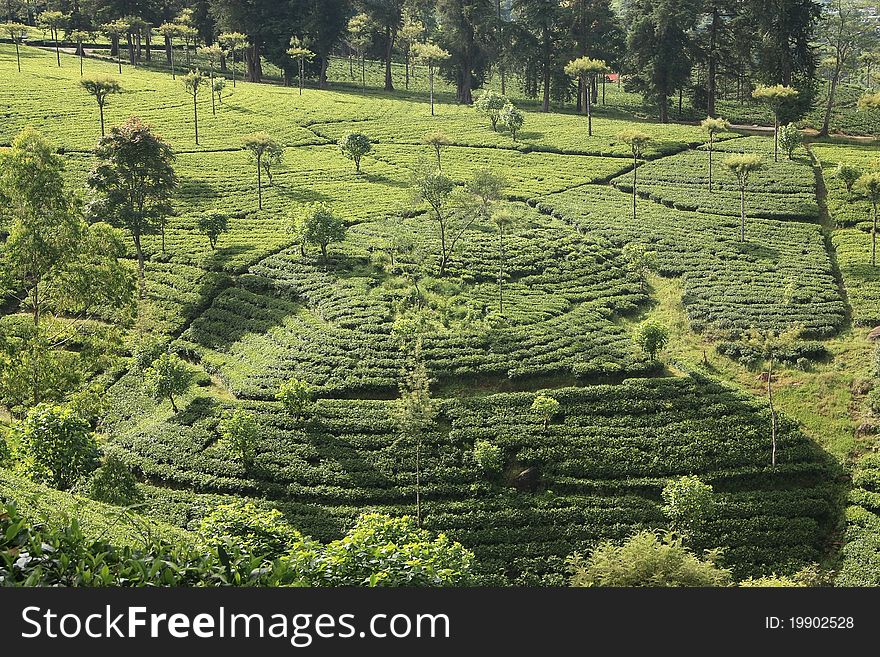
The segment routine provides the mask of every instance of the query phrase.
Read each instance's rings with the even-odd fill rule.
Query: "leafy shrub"
[[[546,430],[550,421],[561,409],[561,404],[555,399],[546,395],[539,395],[535,397],[530,410],[539,417],[543,423]]]
[[[473,107],[475,111],[489,118],[493,131],[497,131],[497,127],[502,111],[509,102],[506,96],[490,90],[485,90],[473,101]]]
[[[29,478],[62,490],[67,490],[96,467],[98,451],[96,442],[88,423],[76,414],[72,407],[47,404],[40,404],[29,411],[25,419],[13,425],[10,435],[14,450],[15,467]]]
[[[192,381],[192,373],[185,363],[178,355],[166,352],[154,361],[145,373],[145,380],[148,389],[157,402],[169,398],[174,412],[178,410],[175,400],[175,395],[183,394],[189,387]]]
[[[259,432],[259,426],[253,414],[241,408],[237,408],[218,424],[219,433],[244,464],[250,464],[254,458],[255,445]]]
[[[822,342],[804,341],[770,343],[760,346],[746,342],[739,342],[727,341],[719,343],[715,348],[718,353],[745,364],[768,360],[771,356],[778,362],[802,365],[802,361],[811,362],[819,362],[830,358],[830,352]]]
[[[285,521],[283,514],[275,509],[267,511],[257,507],[251,502],[241,502],[237,501],[219,505],[214,511],[202,520],[199,532],[207,544],[215,547],[232,544],[240,546],[242,550],[248,554],[266,559],[273,559],[311,542]]]
[[[704,559],[700,559],[682,545],[681,539],[670,534],[661,536],[649,530],[632,535],[622,546],[606,541],[597,546],[586,559],[576,554],[569,559],[571,574],[570,585],[577,587],[610,586],[615,587],[708,587],[730,586],[732,580],[731,572],[718,565],[720,551],[708,551]]]
[[[803,134],[794,123],[790,123],[780,128],[778,139],[779,147],[786,153],[789,160],[792,160],[795,149],[803,144],[804,138]]]
[[[306,382],[300,379],[294,378],[290,378],[281,385],[275,396],[287,413],[295,417],[301,416],[314,396],[314,388]]]
[[[670,523],[670,529],[685,538],[691,537],[695,531],[701,528],[714,511],[715,505],[712,486],[705,484],[697,476],[683,476],[674,480],[670,480],[662,490],[662,498],[664,502],[663,511]]]
[[[473,452],[475,460],[485,473],[492,476],[499,474],[504,467],[503,454],[501,448],[487,440],[478,440],[475,444]]]
[[[143,496],[137,487],[137,481],[129,469],[119,457],[111,452],[104,460],[101,466],[95,470],[89,478],[76,491],[94,500],[120,506],[129,506],[143,501]]]
[[[339,149],[344,156],[354,161],[356,167],[356,171],[360,172],[361,159],[363,155],[368,154],[372,149],[372,145],[368,137],[362,133],[352,132],[344,135],[338,142]]]
[[[511,103],[507,102],[503,107],[499,115],[499,120],[506,130],[510,132],[514,142],[517,138],[517,134],[525,121],[525,114]]]
[[[634,335],[634,340],[638,346],[652,361],[656,360],[657,355],[666,345],[669,339],[669,333],[666,327],[654,321],[649,320],[639,325]]]

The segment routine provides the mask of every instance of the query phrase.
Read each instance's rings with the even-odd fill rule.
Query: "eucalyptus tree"
[[[241,143],[243,148],[248,151],[250,155],[256,164],[257,174],[258,209],[262,210],[262,180],[263,158],[269,153],[277,150],[281,148],[279,144],[266,132],[257,132],[245,136]]]
[[[366,90],[365,73],[365,56],[366,50],[372,42],[373,26],[371,19],[366,13],[359,13],[354,16],[348,21],[347,28],[348,35],[347,39],[351,46],[358,54],[361,64],[361,72],[362,90]]]
[[[398,35],[398,41],[404,56],[405,70],[405,89],[409,89],[411,73],[411,66],[412,46],[422,38],[426,29],[423,23],[417,19],[410,16],[406,16],[400,29]]]
[[[651,137],[647,134],[638,130],[631,129],[620,132],[617,138],[629,146],[633,157],[633,189],[632,193],[633,205],[633,222],[637,222],[637,175],[638,161],[642,156],[647,145],[651,141]]]
[[[223,56],[223,50],[217,45],[212,45],[199,48],[198,53],[202,55],[208,62],[209,66],[209,85],[211,90],[212,114],[216,115],[215,101],[214,76],[216,66],[221,60]]]
[[[451,139],[444,133],[441,131],[434,131],[425,135],[423,139],[423,143],[432,147],[435,152],[437,163],[437,169],[442,171],[441,160],[441,153],[442,149],[452,144]]]

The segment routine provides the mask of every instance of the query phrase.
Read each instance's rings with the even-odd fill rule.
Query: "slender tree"
[[[778,162],[778,143],[780,120],[780,113],[786,105],[792,102],[797,98],[799,94],[798,90],[792,87],[779,84],[771,86],[758,86],[753,92],[753,97],[760,101],[766,102],[774,113],[774,162]]]
[[[405,70],[405,89],[409,89],[411,73],[411,66],[412,46],[422,38],[425,32],[425,27],[423,23],[417,19],[407,15],[404,20],[403,24],[399,31],[398,38],[404,56]]]
[[[230,56],[232,72],[233,89],[236,85],[236,61],[237,53],[242,51],[246,48],[248,41],[246,35],[238,32],[227,32],[220,34],[218,40],[221,46],[230,52]]]
[[[441,131],[434,131],[427,134],[423,139],[423,143],[432,147],[435,152],[437,163],[438,172],[442,170],[441,163],[441,153],[442,149],[448,146],[452,143],[449,137]]]
[[[59,32],[70,22],[71,16],[60,11],[44,11],[39,15],[38,20],[39,24],[43,29],[48,30],[55,46],[57,66],[61,68],[59,37]]]
[[[120,53],[121,48],[120,37],[128,32],[129,27],[126,21],[119,19],[106,24],[102,26],[101,31],[113,41],[116,45],[116,60],[118,68],[118,73],[122,74],[121,58]]]
[[[242,140],[242,147],[249,152],[256,164],[257,172],[258,209],[262,210],[262,162],[263,158],[268,151],[274,150],[280,148],[278,144],[271,136],[264,132],[258,132],[245,136]]]
[[[357,53],[361,63],[361,72],[362,90],[366,91],[365,72],[365,54],[372,42],[373,25],[369,16],[364,13],[358,13],[349,20],[347,25],[348,37],[348,41]]]
[[[499,265],[498,282],[499,304],[499,313],[504,315],[504,306],[503,285],[505,270],[506,259],[504,240],[505,230],[509,228],[513,222],[513,217],[507,210],[498,210],[492,213],[492,220],[498,230],[499,240],[498,246],[499,248]]]
[[[741,225],[740,242],[745,242],[745,225],[746,221],[745,200],[746,187],[751,173],[760,169],[763,167],[763,161],[761,157],[755,154],[737,154],[729,157],[724,160],[724,165],[736,176],[740,193],[741,207]]]
[[[216,66],[220,61],[223,55],[223,50],[217,44],[200,48],[198,52],[209,62],[209,84],[211,91],[212,111],[212,115],[216,115],[215,101],[214,76]]]
[[[90,32],[83,30],[73,30],[66,35],[77,44],[77,53],[79,58],[80,68],[80,75],[83,76],[84,72],[84,57],[85,53],[84,48],[84,42],[90,39],[92,35]]]
[[[299,94],[302,95],[304,83],[304,74],[305,62],[313,59],[315,55],[312,51],[305,47],[301,39],[295,36],[290,39],[290,47],[287,51],[288,55],[298,61],[299,67]]]
[[[565,67],[565,73],[569,76],[580,80],[580,86],[583,90],[585,112],[588,118],[588,136],[592,136],[592,113],[591,109],[592,89],[596,76],[607,72],[608,68],[604,60],[593,59],[588,57],[583,57],[570,61]]]
[[[8,22],[2,25],[2,33],[6,35],[13,43],[15,47],[18,73],[21,73],[20,47],[27,38],[29,31],[28,26],[14,22]]]
[[[81,87],[96,99],[99,109],[101,136],[105,137],[105,131],[104,110],[108,96],[113,94],[120,93],[122,89],[118,81],[109,76],[103,75],[96,75],[81,79]]]
[[[872,266],[876,266],[876,251],[878,220],[878,203],[880,203],[880,173],[872,172],[863,175],[857,180],[854,186],[858,193],[869,201],[872,206],[872,234],[871,261]]]
[[[195,135],[195,144],[199,144],[197,101],[199,90],[201,86],[206,81],[203,75],[197,68],[183,77],[183,83],[186,90],[193,98],[194,121]]]
[[[708,192],[712,193],[713,167],[713,154],[715,138],[718,134],[729,130],[730,124],[725,120],[721,118],[714,118],[710,116],[701,121],[701,126],[708,136],[707,146],[708,154]]]
[[[618,134],[618,139],[629,146],[633,157],[633,222],[637,222],[637,175],[638,161],[642,156],[647,145],[651,141],[651,137],[645,133],[637,130],[626,130]]]
[[[181,26],[172,22],[167,22],[160,25],[157,31],[166,38],[169,46],[171,73],[172,71],[172,79],[176,81],[176,71],[174,57],[174,39],[180,35]]]
[[[435,116],[434,103],[434,81],[435,67],[451,57],[449,52],[432,43],[417,43],[412,45],[413,54],[416,60],[424,64],[428,67],[429,75],[429,91],[431,112],[431,116]]]

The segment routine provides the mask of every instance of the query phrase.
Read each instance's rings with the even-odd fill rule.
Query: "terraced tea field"
[[[633,340],[639,323],[666,303],[632,263],[632,245],[643,245],[655,261],[650,273],[678,286],[687,323],[672,340],[701,341],[704,350],[723,340],[740,345],[756,339],[847,340],[864,352],[867,343],[850,326],[880,323],[880,270],[867,263],[866,205],[847,201],[831,171],[842,158],[867,167],[876,149],[818,144],[772,163],[772,139],[728,133],[714,148],[713,192],[708,191],[708,155],[699,125],[650,123],[611,109],[596,108],[590,138],[583,115],[530,112],[516,142],[469,107],[441,101],[433,118],[420,86],[399,98],[345,84],[324,91],[237,82],[212,115],[209,95],[198,98],[200,145],[194,143],[191,97],[167,73],[126,67],[105,112],[109,127],[137,114],[169,141],[179,182],[165,232],[144,237],[146,293],[128,337],[128,356],[108,374],[101,444],[138,475],[145,513],[165,526],[192,531],[220,500],[242,497],[282,510],[292,525],[322,541],[337,538],[364,509],[413,514],[418,480],[423,524],[474,549],[484,581],[495,583],[562,583],[566,555],[664,523],[660,491],[671,477],[693,473],[716,488],[719,513],[692,539],[699,548],[724,547],[724,562],[738,577],[795,570],[825,560],[843,525],[842,464],[823,449],[825,436],[803,430],[796,415],[780,417],[772,466],[773,424],[765,399],[740,380],[762,375],[740,368],[736,385],[724,381],[726,370],[683,358],[651,358]],[[6,147],[27,124],[41,130],[64,154],[66,179],[85,199],[98,131],[97,106],[79,87],[78,67],[68,55],[58,69],[51,53],[25,46],[21,74],[13,74],[14,50],[0,44],[0,144]],[[438,255],[445,245],[429,206],[414,199],[412,173],[437,157],[424,136],[439,129],[451,141],[440,153],[441,169],[458,193],[483,169],[504,177],[506,185],[491,207],[509,220],[502,235],[492,215],[471,222],[442,271]],[[397,329],[413,307],[430,318],[421,347],[440,412],[419,448],[401,436],[393,417],[406,360]],[[153,338],[185,359],[195,384],[172,405],[152,399],[132,355]],[[315,201],[327,204],[347,226],[344,239],[330,242],[326,260],[315,245],[302,252],[290,229],[292,218]],[[239,144],[244,134],[265,130],[285,148],[257,207],[257,166]],[[234,408],[252,413],[259,427],[252,463],[243,463],[220,435],[218,424]],[[721,161],[731,153],[760,153],[766,165],[749,181],[745,243],[739,241],[739,191]],[[292,377],[312,385],[317,399],[303,417],[293,417],[275,400],[279,387]],[[638,168],[637,217],[632,217],[632,156],[619,133],[635,127],[653,137]],[[373,143],[358,172],[335,143],[350,130],[364,133]],[[213,250],[198,223],[209,212],[228,216],[229,226]],[[473,454],[481,440],[498,446],[503,466],[488,473]],[[546,424],[530,407],[539,394],[556,398],[561,408]],[[843,227],[830,233],[819,192],[827,186],[827,211]],[[88,59],[86,69],[114,75],[115,64]],[[809,373],[831,377],[836,366],[832,356]],[[818,185],[811,156],[821,161],[825,183]],[[346,67],[337,61],[334,75],[346,77]],[[517,477],[531,471],[528,487]]]

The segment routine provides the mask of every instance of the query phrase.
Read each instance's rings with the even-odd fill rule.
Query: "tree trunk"
[[[257,163],[258,185],[258,209],[262,211],[262,196],[261,173],[261,158],[257,156]]]
[[[872,266],[876,266],[876,250],[877,228],[878,215],[877,208],[877,204],[875,201],[873,204],[873,215],[872,238]]]
[[[166,43],[170,44],[167,51],[169,54],[169,58],[173,80],[176,80],[175,66],[174,62],[174,58],[173,41],[170,40]]]
[[[246,58],[248,80],[252,82],[258,83],[262,81],[261,73],[262,74],[259,45],[256,42],[245,50],[245,60]]]
[[[141,239],[139,234],[134,234],[133,238],[136,250],[138,266],[139,292],[139,298],[143,299],[146,291],[144,270],[145,268],[143,251],[141,243]]]
[[[499,290],[499,313],[503,315],[504,311],[503,304],[503,287],[504,265],[504,229],[502,224],[499,228],[499,251],[500,255],[499,264],[499,276],[498,280]]]
[[[431,112],[431,116],[435,116],[434,105],[434,75],[433,66],[431,63],[429,66],[429,89]]]
[[[327,55],[323,55],[321,59],[322,60],[320,73],[319,76],[319,86],[322,88],[326,88],[328,85],[327,72],[329,64],[329,59]]]
[[[839,74],[839,64],[838,64],[832,77],[822,127],[819,133],[819,136],[828,136],[829,133],[830,119],[834,103]]]
[[[103,104],[99,102],[99,112],[100,118],[101,136],[104,137],[105,135],[105,126],[104,115]]]
[[[634,153],[633,181],[633,194],[632,198],[633,204],[633,221],[635,225],[637,214],[636,213],[637,193],[637,157]]]
[[[585,109],[585,105],[583,101],[584,95],[584,82],[582,76],[578,76],[578,83],[576,105],[576,113],[582,113]]]
[[[166,60],[170,66],[173,62],[172,47],[172,40],[167,34],[164,38]]]
[[[405,54],[405,89],[408,90],[409,88],[409,80],[410,74],[409,76],[410,56],[410,49],[408,45]]]
[[[592,116],[591,111],[592,105],[591,98],[592,94],[587,92],[586,99],[586,110],[588,121],[588,136],[591,137],[592,135]]]
[[[198,121],[197,108],[197,94],[194,89],[193,97],[194,101],[194,117],[195,137],[195,141],[196,145],[199,145]]]
[[[211,98],[212,110],[212,115],[216,115],[215,101],[214,82],[214,72],[212,66],[210,73]]]
[[[746,220],[745,207],[745,188],[743,184],[740,188],[741,206],[741,231],[740,242],[745,242],[745,224]]]
[[[712,184],[713,162],[713,142],[711,136],[708,146],[708,158],[709,162],[708,179],[708,188],[710,194],[712,191]]]
[[[664,91],[660,96],[659,102],[660,118],[660,122],[665,124],[669,122],[668,107],[668,98]]]
[[[152,52],[151,54],[152,43],[151,38],[152,30],[149,26],[145,33],[145,44],[146,48],[145,53],[145,59],[148,63],[152,61]]]
[[[551,71],[550,62],[549,41],[545,39],[545,53],[543,65],[543,89],[542,112],[550,112],[550,87]]]
[[[396,36],[396,28],[386,27],[386,42],[385,65],[385,82],[384,87],[385,91],[393,91],[394,89],[392,77],[392,59],[393,47]]]
[[[169,395],[169,399],[173,410],[176,414],[178,412],[178,408],[175,402],[173,395]]]
[[[775,468],[776,462],[776,457],[777,445],[776,441],[777,431],[777,419],[773,403],[772,392],[772,381],[773,359],[771,356],[769,363],[767,381],[767,387],[768,401],[771,417],[771,439],[772,443],[771,460],[771,466]]]
[[[54,41],[56,53],[57,66],[61,68],[60,57],[60,49],[57,30],[53,28],[52,32],[54,36]]]
[[[773,116],[775,116],[774,125],[774,162],[778,162],[778,140],[779,124],[778,109]]]
[[[135,66],[136,62],[134,47],[133,42],[132,33],[129,31],[126,35],[127,52],[129,63],[130,65]]]

